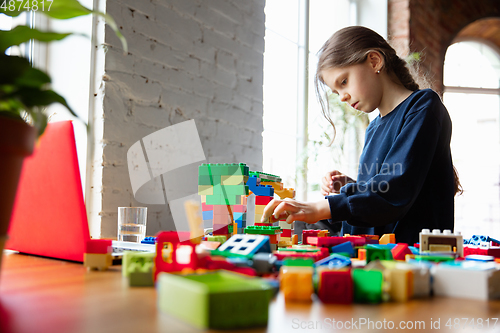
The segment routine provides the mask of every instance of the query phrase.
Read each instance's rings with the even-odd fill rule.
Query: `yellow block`
[[[264,207],[265,209],[266,205],[256,205],[255,208],[255,214],[263,214],[264,210]]]
[[[224,185],[240,185],[244,183],[244,176],[242,175],[233,175],[229,176],[221,176],[221,184]]]
[[[285,188],[282,190],[275,190],[274,193],[280,197],[280,199],[290,198],[294,198],[295,196],[295,190],[292,188]]]
[[[198,188],[198,194],[201,195],[205,196],[206,195],[213,195],[213,186],[211,185],[199,185]]]
[[[395,234],[384,234],[379,240],[379,244],[395,244],[396,242],[395,238]]]
[[[408,269],[390,269],[388,276],[388,280],[390,287],[389,293],[392,300],[399,302],[405,302],[412,298],[413,294],[413,272]]]
[[[432,252],[450,252],[452,251],[452,247],[451,245],[441,244],[430,244],[429,247],[429,251]]]
[[[311,297],[314,292],[312,276],[313,276],[313,267],[298,267],[282,266],[280,270],[280,288],[284,295],[285,301],[295,301],[310,302],[312,301]]]

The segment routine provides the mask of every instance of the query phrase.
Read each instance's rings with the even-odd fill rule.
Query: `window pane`
[[[449,111],[453,124],[453,133],[451,145],[454,164],[459,174],[460,180],[464,190],[464,194],[455,198],[455,230],[460,231],[464,234],[464,238],[468,238],[474,234],[494,236],[500,234],[500,200],[499,196],[500,168],[500,133],[499,128],[500,100],[498,95],[484,95],[457,93],[444,93],[444,102]]]
[[[271,31],[294,43],[298,43],[298,18],[299,0],[267,0],[265,5],[266,25],[266,34]],[[267,40],[266,42],[266,53],[267,51]]]

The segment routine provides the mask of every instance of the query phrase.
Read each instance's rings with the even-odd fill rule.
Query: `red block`
[[[273,223],[254,223],[255,226],[273,226]]]
[[[225,235],[229,234],[229,232],[228,225],[213,225],[213,232],[212,232],[214,236],[217,235]]]
[[[353,302],[353,285],[351,271],[325,270],[320,273],[318,296],[323,303],[350,304]]]
[[[256,196],[255,200],[255,204],[258,205],[266,205],[274,198],[267,196]]]
[[[317,241],[317,246],[320,247],[327,247],[329,248],[343,243],[349,241],[352,243],[353,247],[356,246],[362,246],[366,245],[366,240],[364,237],[354,236],[348,236],[346,237],[319,237]]]
[[[290,237],[291,239],[292,235],[292,229],[283,229],[281,235],[281,237]]]
[[[412,254],[411,250],[409,248],[408,244],[404,243],[398,243],[395,247],[391,249],[391,252],[394,260],[405,260],[406,258],[406,254]]]
[[[104,254],[111,253],[112,251],[112,240],[104,239],[91,239],[86,242],[86,246],[85,253],[94,254]]]
[[[213,205],[213,208],[214,216],[217,215],[226,216],[230,216],[230,211],[226,205]]]
[[[247,207],[244,205],[233,205],[232,208],[233,213],[235,212],[239,212],[243,213],[247,212]]]
[[[311,245],[313,244],[310,244],[309,239],[311,237],[317,237],[320,230],[303,230],[302,235],[302,244],[306,245],[305,244]]]
[[[212,211],[213,209],[213,205],[207,205],[206,203],[202,203],[202,211]]]

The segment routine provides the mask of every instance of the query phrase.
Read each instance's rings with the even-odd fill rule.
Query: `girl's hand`
[[[327,172],[325,176],[322,178],[321,189],[321,193],[324,197],[332,193],[336,194],[340,193],[340,188],[348,183],[352,183],[356,181],[336,170],[332,170],[334,171]]]
[[[289,198],[283,200],[279,199],[274,199],[266,205],[260,222],[266,222],[270,217],[272,222],[286,218],[286,222],[290,224],[296,220],[297,220],[312,224],[318,222],[319,220],[331,218],[328,199],[313,203],[301,202]]]

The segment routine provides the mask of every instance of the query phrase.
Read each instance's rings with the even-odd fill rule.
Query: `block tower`
[[[211,222],[213,229],[213,236],[222,236],[226,239],[232,235],[238,233],[243,233],[246,223],[247,196],[250,190],[246,184],[249,174],[249,168],[243,163],[237,164],[203,164],[199,166],[198,194],[201,196],[204,225]]]

